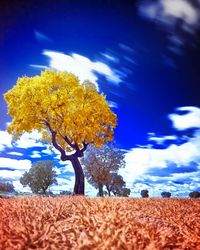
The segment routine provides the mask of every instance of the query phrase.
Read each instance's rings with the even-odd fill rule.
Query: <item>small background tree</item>
[[[170,198],[171,197],[171,193],[169,192],[168,192],[165,191],[161,193],[161,196],[164,198]]]
[[[15,192],[15,190],[13,184],[9,182],[0,181],[0,192],[10,192],[11,193]]]
[[[132,191],[128,188],[124,187],[125,188],[122,188],[119,194],[118,195],[118,196],[123,197],[129,197],[129,196],[131,192]]]
[[[200,192],[198,191],[193,191],[189,193],[189,197],[192,198],[200,198]]]
[[[118,173],[111,173],[110,183],[108,183],[107,182],[106,187],[109,197],[111,195],[111,191],[115,196],[121,195],[120,194],[122,190],[125,186],[125,181],[124,181],[122,176],[117,174]]]
[[[149,191],[145,189],[146,190],[141,190],[140,195],[141,193],[142,198],[148,198],[149,196]]]
[[[110,196],[111,195],[111,191],[116,192],[117,192],[117,188],[124,186],[124,182],[122,177],[117,176],[117,171],[121,168],[125,166],[124,155],[122,151],[116,148],[115,148],[113,144],[109,143],[110,144],[106,144],[101,148],[97,148],[93,146],[88,147],[85,156],[81,161],[84,166],[84,172],[87,179],[90,184],[97,189],[98,189],[98,192],[99,196],[104,196],[103,186],[107,186],[108,195]],[[123,183],[119,184],[121,180]]]
[[[20,183],[24,186],[29,186],[31,189],[33,193],[41,193],[45,194],[48,187],[52,185],[53,184],[57,184],[56,176],[56,171],[53,170],[54,165],[52,161],[40,161],[33,163],[29,171],[24,173],[22,177],[20,179]]]

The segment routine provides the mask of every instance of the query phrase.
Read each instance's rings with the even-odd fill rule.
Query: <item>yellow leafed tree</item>
[[[17,140],[25,131],[29,133],[34,130],[41,132],[43,140],[53,145],[56,149],[60,151],[61,156],[61,160],[65,161],[69,160],[71,162],[75,172],[75,177],[74,194],[84,194],[84,174],[78,158],[82,157],[86,149],[88,144],[93,144],[100,148],[104,143],[113,139],[113,129],[117,126],[116,116],[111,110],[103,94],[98,93],[94,85],[90,81],[85,81],[81,84],[79,80],[74,74],[67,72],[61,72],[46,70],[40,76],[19,78],[15,86],[4,95],[4,97],[8,105],[8,114],[12,117],[12,121],[8,128],[8,132]]]

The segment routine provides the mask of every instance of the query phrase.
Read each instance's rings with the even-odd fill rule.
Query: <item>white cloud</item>
[[[170,16],[174,16],[174,17],[183,19],[184,21],[185,22],[192,25],[197,23],[199,18],[199,15],[198,10],[187,1],[183,0],[163,0],[159,3],[161,3],[163,10],[163,19],[165,19],[164,17]]]
[[[115,83],[113,84],[118,84],[122,81],[121,80],[120,76],[115,72],[107,65],[104,63],[97,61],[92,61],[88,58],[78,54],[74,53],[71,54],[73,55],[69,55],[59,52],[47,50],[43,50],[43,55],[45,55],[49,57],[49,67],[57,70],[64,71],[68,71],[73,73],[78,76],[81,82],[85,80],[89,80],[95,84],[96,84],[97,89],[99,89],[97,81],[98,79],[96,75],[96,73],[104,75],[108,81]],[[37,67],[44,67],[41,65],[32,65],[30,66]]]
[[[180,49],[178,51],[176,47],[181,47],[185,44],[186,40],[186,36],[183,34],[195,34],[199,27],[200,21],[200,3],[196,0],[197,1],[183,0],[163,0],[151,1],[148,0],[140,2],[142,3],[139,6],[139,11],[141,15],[151,20],[155,21],[156,24],[166,28],[166,31],[169,35],[169,39],[173,38],[171,41],[171,46],[168,47],[174,52],[182,53]]]
[[[23,186],[20,182],[19,180],[15,180],[12,182],[14,187],[15,191],[19,192],[23,192],[32,193],[31,189],[29,188],[31,187],[25,186],[27,187],[23,187]]]
[[[18,152],[9,152],[8,154],[16,156],[23,156],[23,154]]]
[[[184,130],[190,128],[200,128],[200,108],[189,106],[187,107],[180,107],[175,110],[180,111],[184,111],[189,113],[182,115],[176,114],[172,114],[167,117],[172,120],[173,124],[173,127],[177,129],[178,130]]]
[[[167,168],[168,162],[172,162],[177,164],[177,166],[184,165],[189,165],[192,161],[200,164],[200,131],[197,131],[194,135],[194,137],[189,139],[187,142],[180,145],[172,144],[166,149],[142,148],[132,148],[129,152],[125,153],[125,157],[126,165],[125,169],[121,169],[120,172],[124,177],[125,181],[129,183],[133,183],[137,178],[141,176],[150,169],[155,167],[160,168]]]
[[[69,172],[74,172],[72,165],[69,161],[64,161],[66,162],[60,161],[59,162],[60,165],[65,165],[61,167],[58,169],[62,172],[60,173]]]
[[[40,152],[48,155],[52,155],[50,154],[55,153],[51,150],[49,149],[45,149]]]
[[[11,142],[12,140],[12,136],[10,135],[5,131],[0,131],[0,152],[4,150],[5,150],[6,146],[7,147],[11,148],[12,146]]]
[[[15,143],[15,146],[20,148],[24,148],[39,147],[44,147],[44,145],[41,141],[41,134],[39,132],[35,131],[34,131],[30,133],[25,132]]]
[[[163,168],[166,166],[166,160],[165,151],[160,149],[142,148],[134,148],[129,151],[129,152],[125,153],[125,159],[126,165],[124,169],[120,169],[119,173],[123,176],[125,181],[126,181],[128,187],[131,187],[133,182],[140,176],[144,174],[147,170],[154,167]]]
[[[32,153],[30,157],[33,158],[41,158],[40,152],[38,151],[32,151]]]
[[[39,132],[35,131],[34,131],[30,133],[25,132],[18,140],[14,141],[12,140],[12,136],[6,131],[0,131],[0,152],[5,150],[7,148],[5,147],[12,148],[15,150],[17,149],[15,148],[25,148],[25,149],[33,147],[45,147],[46,145],[41,142],[41,135]],[[16,154],[17,153],[18,155],[21,153],[16,152],[15,151],[15,156]],[[11,152],[10,154],[14,154],[14,153]]]
[[[29,169],[31,166],[31,161],[29,160],[18,160],[9,158],[1,157],[0,158],[0,167],[0,171],[4,171],[2,170],[1,169],[2,168],[9,168],[14,170],[25,171],[29,170]],[[1,173],[0,175],[1,177]]]
[[[10,181],[17,180],[21,177],[23,173],[19,170],[13,170],[15,171],[7,170],[0,170],[0,173],[1,179],[9,180]]]
[[[198,162],[200,161],[200,157],[199,153],[200,147],[200,137],[197,133],[194,137],[195,138],[190,138],[189,141],[180,145],[172,145],[165,150],[167,159],[170,161],[172,161],[177,164],[180,165],[188,165],[190,161]]]
[[[194,26],[196,27],[199,21],[200,16],[199,9],[198,7],[193,5],[190,1],[184,0],[159,0],[155,1],[145,1],[140,5],[140,9],[139,9],[142,15],[144,15],[148,18],[157,20],[168,26],[172,26],[176,25],[176,21],[181,19],[182,21],[183,28],[187,30],[189,29],[193,30]]]
[[[162,136],[157,137],[159,136],[157,136],[153,133],[149,133],[148,135],[148,139],[149,141],[153,141],[157,143],[158,144],[162,145],[165,141],[173,140],[177,140],[178,138],[178,137],[174,135]]]

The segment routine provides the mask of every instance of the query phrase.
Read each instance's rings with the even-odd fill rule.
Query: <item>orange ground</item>
[[[156,199],[150,198],[146,199],[124,198],[102,198],[64,197],[50,198],[34,197],[32,198],[22,198],[0,199],[0,249],[5,250],[24,249],[30,249],[63,250],[67,249],[80,250],[118,250],[133,249],[137,250],[170,249],[196,250],[200,249],[200,200],[190,199]]]

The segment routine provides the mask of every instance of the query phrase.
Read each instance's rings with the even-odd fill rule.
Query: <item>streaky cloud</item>
[[[98,82],[98,78],[96,74],[97,73],[103,75],[107,79],[109,83],[112,83],[117,85],[122,81],[120,76],[107,65],[106,64],[99,61],[92,61],[88,58],[84,56],[74,53],[70,55],[65,54],[61,52],[47,50],[43,50],[43,55],[49,57],[49,66],[50,68],[62,71],[69,71],[73,73],[78,76],[81,82],[85,80],[89,80],[95,84],[97,88],[98,89],[99,89]]]
[[[196,34],[199,28],[200,22],[200,2],[197,0],[192,1],[188,0],[159,0],[153,1],[148,0],[142,1],[139,5],[139,14],[145,18],[153,22],[164,29],[168,35],[169,43],[168,49],[172,52],[178,55],[182,55],[185,44],[189,44],[189,41],[191,41],[191,37]]]
[[[35,30],[34,33],[35,37],[37,41],[42,42],[52,43],[53,42],[52,39],[51,39],[47,36],[44,34],[40,32]]]

